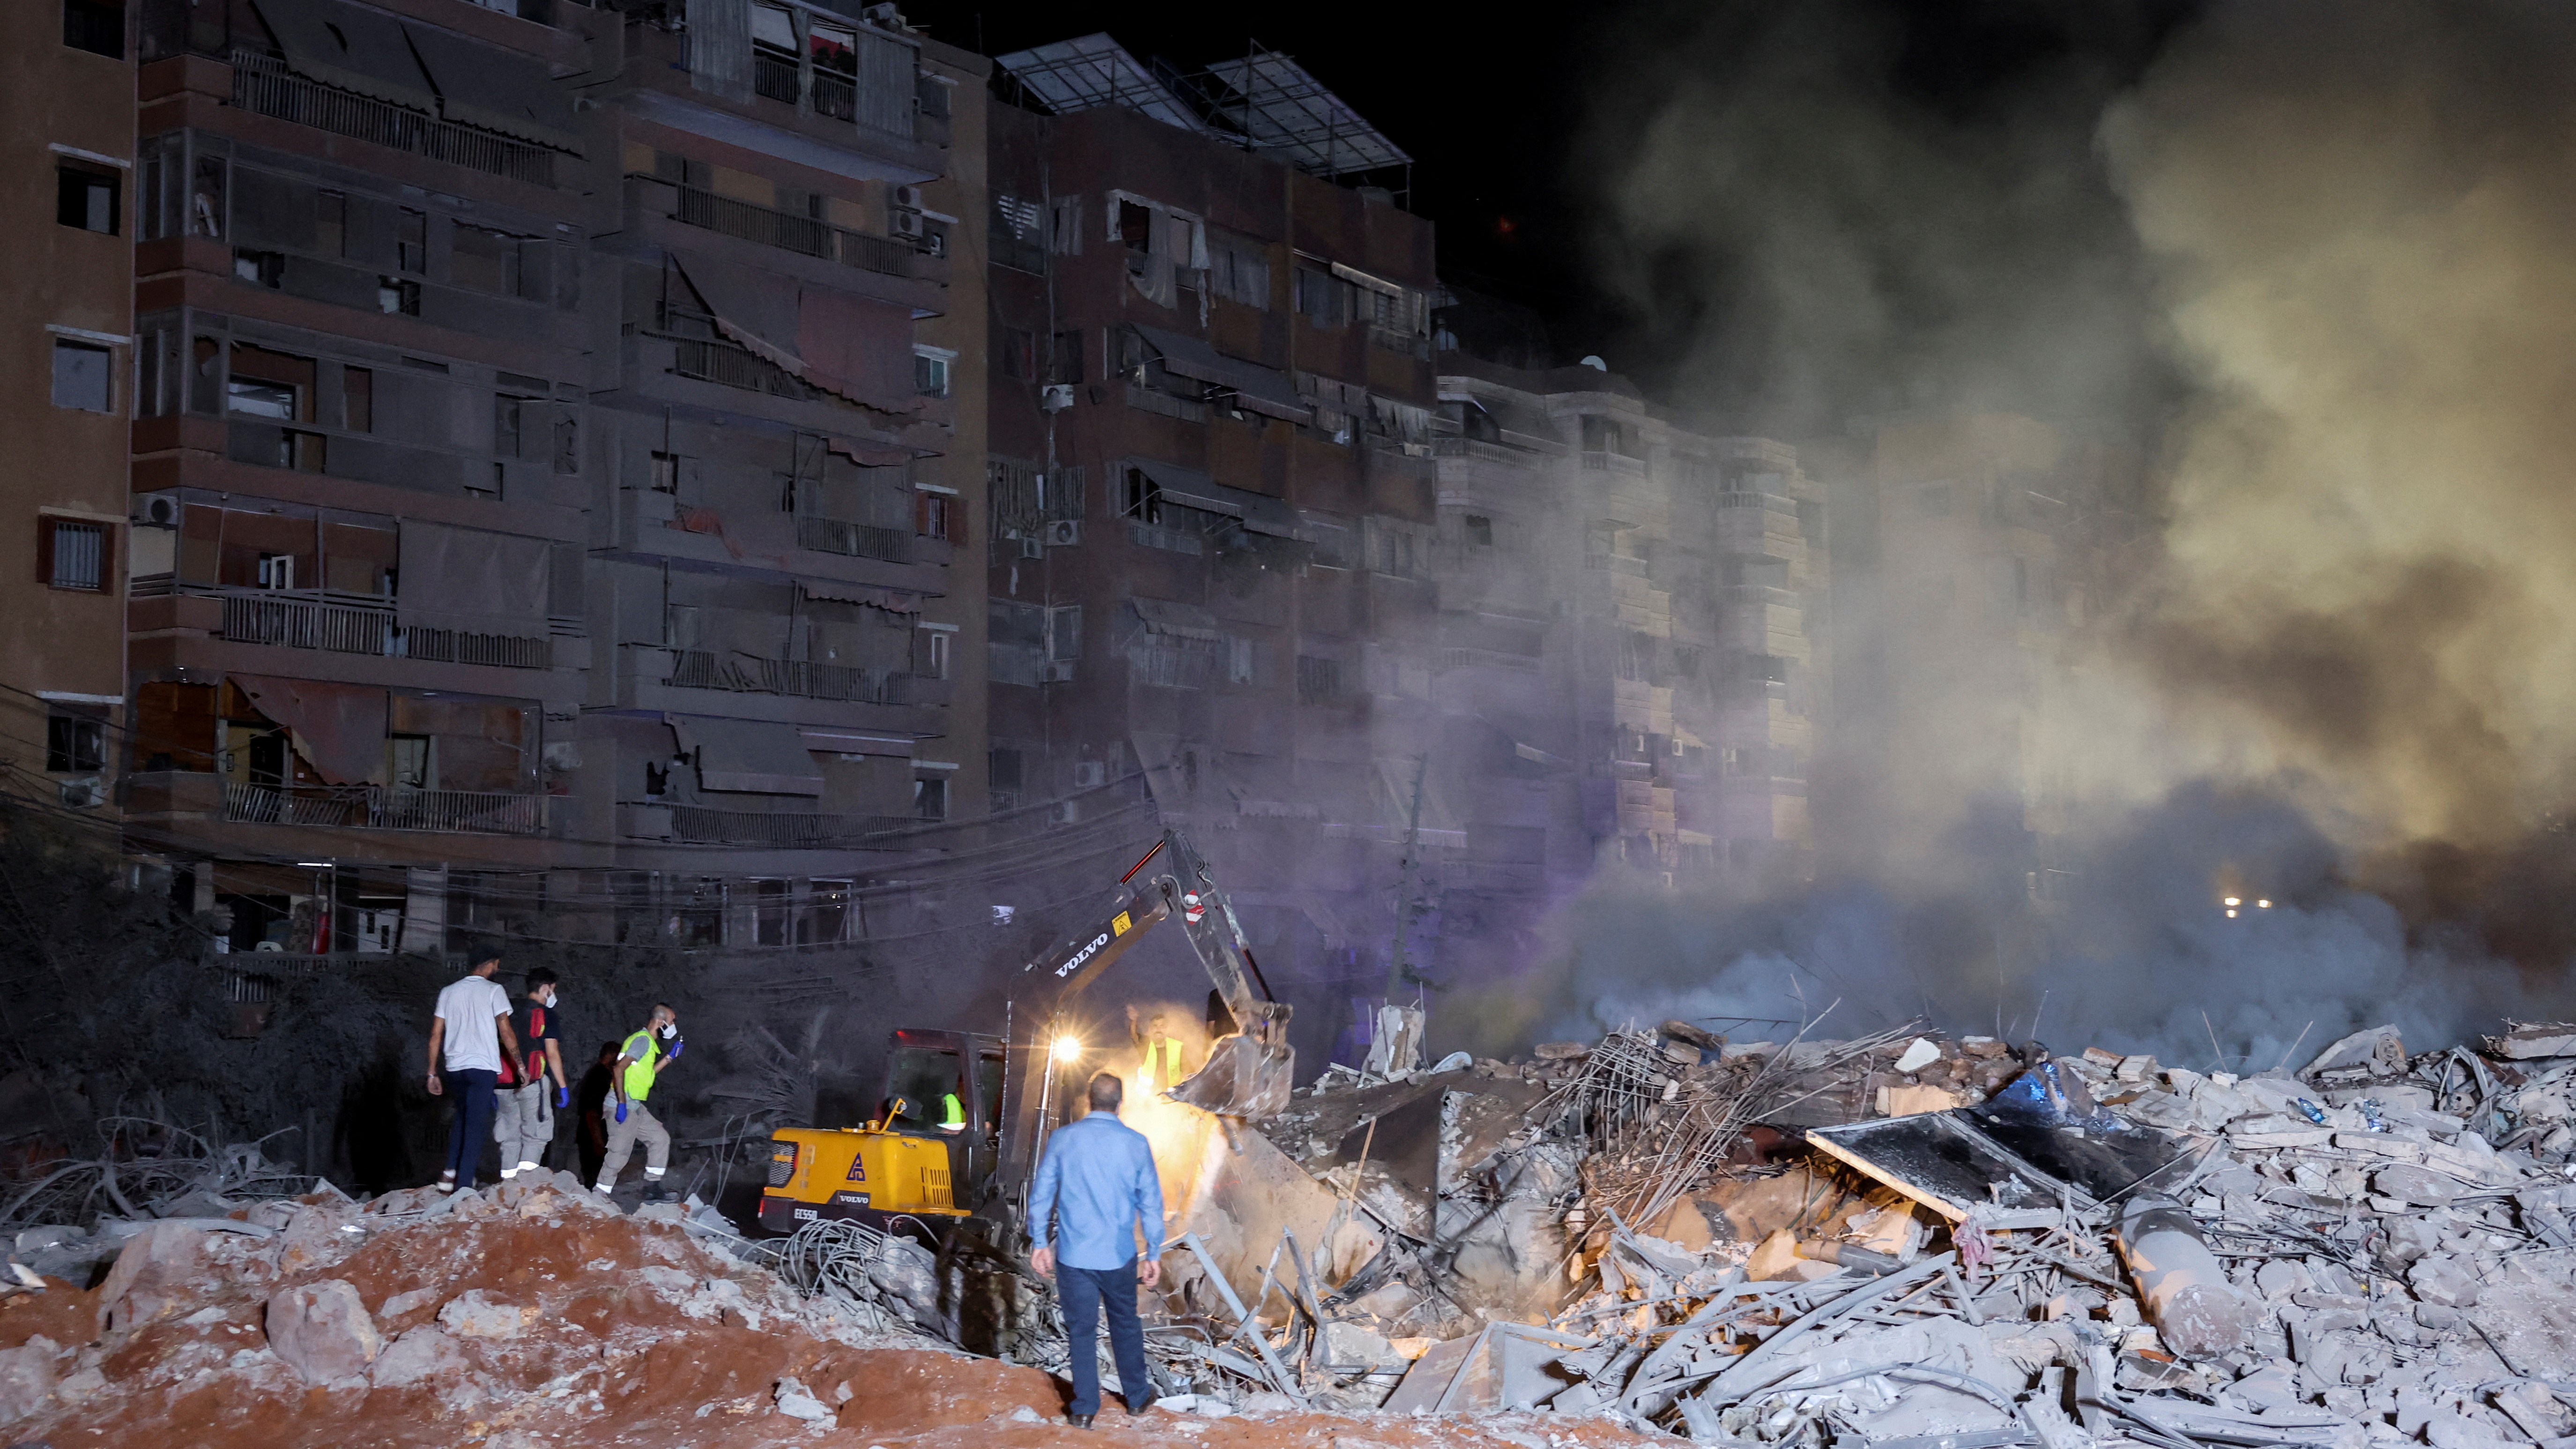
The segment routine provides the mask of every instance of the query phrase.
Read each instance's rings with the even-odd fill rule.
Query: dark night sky
[[[1437,223],[1443,276],[1536,308],[1548,321],[1564,358],[1606,349],[1650,387],[1695,321],[1728,300],[1697,278],[1667,297],[1654,281],[1642,302],[1598,284],[1604,243],[1595,184],[1616,159],[1679,68],[1724,83],[1781,34],[1866,35],[1842,63],[1853,91],[1886,95],[1937,120],[1968,125],[2044,77],[2079,68],[2115,86],[2133,78],[2191,7],[2186,0],[2117,0],[2069,8],[2050,0],[1973,0],[1943,5],[1854,0],[1821,5],[1743,0],[1625,0],[1551,13],[1327,0],[1275,7],[1196,7],[1165,12],[1091,0],[1038,4],[990,0],[910,0],[906,18],[940,39],[992,54],[1105,29],[1142,60],[1163,57],[1189,70],[1242,51],[1248,38],[1295,57],[1416,158],[1411,206]]]

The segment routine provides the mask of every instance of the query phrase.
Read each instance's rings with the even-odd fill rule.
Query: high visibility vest
[[[634,1057],[623,1066],[625,1094],[630,1101],[640,1104],[647,1098],[656,1077],[651,1065],[657,1053],[652,1032],[648,1029],[631,1034],[622,1045],[621,1055]]]
[[[1158,1078],[1164,1090],[1176,1085],[1182,1077],[1182,1061],[1183,1043],[1176,1037],[1167,1035],[1157,1038],[1148,1038],[1138,1079],[1140,1090],[1149,1093],[1155,1091]]]
[[[961,1099],[952,1091],[943,1097],[943,1119],[940,1125],[942,1131],[953,1132],[963,1131],[964,1123],[964,1115]]]

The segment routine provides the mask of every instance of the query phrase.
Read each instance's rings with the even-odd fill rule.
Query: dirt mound
[[[1079,1438],[1061,1424],[1062,1390],[1044,1373],[865,1332],[828,1305],[800,1299],[769,1273],[703,1247],[674,1222],[641,1220],[549,1186],[510,1185],[488,1195],[395,1194],[364,1207],[321,1195],[295,1205],[285,1227],[268,1238],[165,1224],[134,1243],[158,1266],[90,1291],[62,1283],[0,1303],[0,1374],[25,1387],[0,1438],[60,1445],[185,1443],[200,1449],[590,1445],[689,1446],[1037,1445],[1188,1440],[1214,1446],[1324,1445],[1359,1428],[1352,1418],[1320,1414],[1212,1419],[1158,1412],[1131,1423],[1112,1406],[1098,1435]],[[343,1290],[285,1291],[346,1283],[366,1310],[345,1341],[283,1360],[267,1335],[273,1304],[345,1298]],[[1540,1442],[1505,1425],[1378,1420],[1364,1436],[1383,1447]],[[366,1366],[314,1383],[315,1363]],[[1602,1445],[1631,1438],[1605,1425],[1584,1437]],[[812,1398],[781,1392],[790,1379]]]

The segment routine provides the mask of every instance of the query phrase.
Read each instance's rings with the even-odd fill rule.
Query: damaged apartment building
[[[183,904],[230,909],[229,948],[307,953],[443,949],[456,928],[514,927],[552,938],[707,946],[844,940],[853,850],[983,806],[978,574],[949,566],[981,485],[981,382],[950,365],[981,329],[980,275],[948,261],[982,213],[949,157],[979,154],[984,63],[851,6],[345,3],[339,0],[153,0],[128,9],[140,66],[131,160],[132,396],[131,510],[120,561],[130,573],[128,844],[167,862]]]
[[[1298,1018],[1329,1033],[1350,973],[1385,972],[1361,953],[1384,949],[1415,777],[1436,720],[1425,686],[1436,651],[1437,494],[1428,311],[1435,282],[1432,227],[1372,181],[1400,181],[1408,158],[1287,57],[1258,49],[1198,74],[1160,79],[1108,36],[1094,35],[1004,56],[992,125],[990,677],[993,803],[1080,812],[1085,790],[1142,772],[1164,817],[1188,823],[1241,907],[1273,989],[1316,1005]]]
[[[1189,821],[1230,884],[1274,985],[1309,999],[1306,1030],[1369,1020],[1372,998],[1414,995],[1448,965],[1490,974],[1523,960],[1541,913],[1610,860],[1676,884],[1806,869],[1805,774],[1826,682],[1824,502],[1783,444],[1693,433],[1650,411],[1624,379],[1519,353],[1507,367],[1434,336],[1432,230],[1375,183],[1405,180],[1408,158],[1287,57],[1258,49],[1195,74],[1144,66],[1106,35],[1001,56],[992,166],[992,728],[994,805],[1081,809],[1080,791],[1141,771],[1164,815]]]

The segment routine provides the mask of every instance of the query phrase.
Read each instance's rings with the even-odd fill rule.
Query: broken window
[[[948,814],[948,782],[945,777],[923,776],[914,780],[914,813],[916,818],[926,821],[944,821]]]
[[[1482,547],[1491,547],[1494,541],[1492,520],[1489,516],[1467,515],[1464,519],[1464,531],[1469,544]]]
[[[54,406],[99,413],[113,412],[112,353],[107,346],[57,338],[53,348],[52,399]]]
[[[500,231],[459,223],[452,230],[450,277],[457,285],[499,295],[518,296],[521,283],[521,239]]]
[[[113,171],[67,162],[57,167],[58,193],[57,219],[59,224],[97,233],[113,235],[118,232],[121,177]]]
[[[1353,309],[1352,286],[1328,270],[1312,266],[1301,266],[1295,271],[1293,303],[1295,311],[1306,316],[1318,327],[1343,327],[1351,321]]]
[[[231,369],[226,385],[228,412],[284,421],[312,421],[315,366],[313,359],[292,356],[245,343],[235,343],[232,348]]]
[[[1265,311],[1270,301],[1270,274],[1266,251],[1257,241],[1219,234],[1210,237],[1208,247],[1210,270],[1209,289],[1212,295]]]
[[[237,249],[234,260],[234,273],[237,279],[271,289],[276,289],[282,286],[285,257],[281,252],[247,249]]]
[[[380,310],[383,314],[418,316],[421,311],[421,285],[415,280],[390,276],[379,276],[378,299]]]
[[[40,535],[44,545],[44,556],[40,561],[40,571],[52,588],[80,591],[102,591],[107,586],[109,525],[48,518]]]
[[[201,155],[196,158],[189,209],[190,225],[196,235],[220,240],[226,233],[228,214],[226,203],[227,183],[227,162],[222,156]]]
[[[105,720],[57,710],[47,719],[47,769],[49,773],[94,773],[103,769],[105,757]]]

